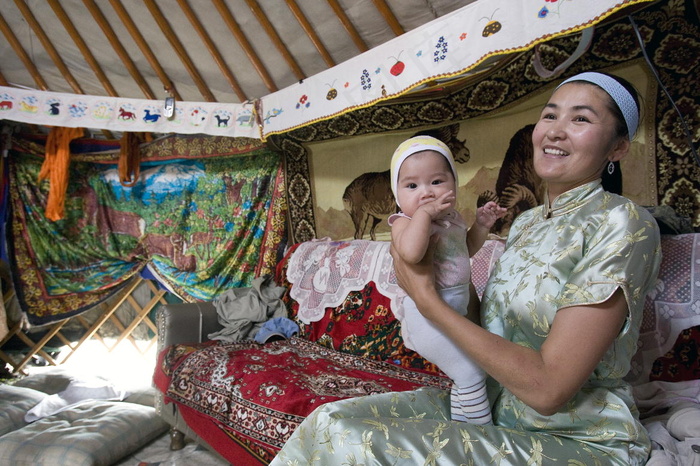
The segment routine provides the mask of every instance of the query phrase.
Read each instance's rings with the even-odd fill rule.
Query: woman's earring
[[[614,173],[615,169],[614,163],[611,161],[610,161],[607,167],[607,171],[609,175],[612,175]]]

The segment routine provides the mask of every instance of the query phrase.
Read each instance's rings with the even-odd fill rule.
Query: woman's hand
[[[426,318],[431,318],[426,314],[440,298],[435,287],[435,279],[433,262],[436,242],[436,238],[432,236],[425,255],[417,264],[411,264],[403,261],[398,253],[392,244],[390,251],[393,258],[395,271],[399,286],[415,301],[417,306],[420,311]]]

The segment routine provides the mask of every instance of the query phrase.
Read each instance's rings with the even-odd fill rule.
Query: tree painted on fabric
[[[194,299],[210,300],[225,289],[250,285],[260,257],[280,162],[279,155],[271,151],[259,150],[248,155],[172,161],[155,164],[142,164],[139,180],[130,188],[120,185],[116,166],[96,163],[71,162],[70,181],[65,204],[65,218],[52,223],[44,217],[43,210],[49,187],[47,183],[36,184],[41,159],[34,157],[25,157],[13,166],[24,214],[19,220],[25,224],[32,255],[38,269],[49,294],[58,295],[113,285],[148,264],[150,268],[173,288]]]

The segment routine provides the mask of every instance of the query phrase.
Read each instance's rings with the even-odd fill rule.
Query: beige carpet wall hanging
[[[427,128],[417,131],[401,131],[338,139],[308,145],[310,177],[317,237],[328,237],[335,240],[358,238],[389,240],[389,228],[385,219],[396,211],[394,198],[391,192],[388,170],[392,153],[399,143],[419,132],[429,132],[449,144],[455,157],[460,182],[457,208],[471,226],[474,220],[477,205],[491,199],[510,204],[510,218],[498,225],[494,233],[505,234],[513,216],[528,207],[533,207],[541,202],[538,182],[528,163],[532,156],[530,131],[555,85],[550,85],[511,106],[480,117],[435,128]],[[653,127],[653,114],[647,107],[643,124],[633,143],[631,152],[622,165],[624,194],[642,205],[656,205],[653,133],[644,129]],[[644,102],[653,102],[655,90],[644,68],[636,64],[611,71],[631,81],[645,96]]]

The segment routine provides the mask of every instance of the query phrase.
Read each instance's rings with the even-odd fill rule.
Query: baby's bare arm
[[[429,243],[431,219],[428,215],[415,216],[411,219],[402,217],[397,218],[393,223],[391,232],[392,242],[396,251],[403,260],[409,263],[414,264],[420,261],[425,254]]]
[[[476,221],[468,231],[467,236],[467,244],[470,257],[474,255],[481,248],[488,237],[491,228],[495,223],[497,219],[502,217],[507,213],[507,209],[501,207],[493,201],[490,201],[483,206],[477,209],[476,217]]]
[[[397,252],[403,260],[409,263],[414,264],[420,261],[425,254],[430,240],[431,228],[432,221],[441,218],[453,204],[454,200],[454,196],[451,191],[444,194],[435,200],[422,205],[418,208],[411,219],[400,217],[395,220],[392,226],[392,241]]]

